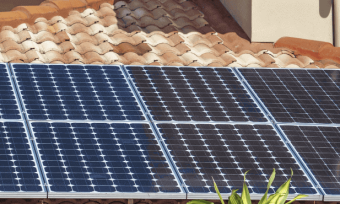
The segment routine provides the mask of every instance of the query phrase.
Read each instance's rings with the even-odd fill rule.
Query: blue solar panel
[[[6,64],[0,63],[0,119],[21,119],[21,115],[20,114],[18,105],[13,88],[12,86],[10,77]]]
[[[282,125],[281,128],[285,134],[291,142],[291,143],[302,158],[306,164],[327,195],[340,195],[340,127],[307,126],[296,126]]]
[[[267,120],[261,111],[230,68],[204,68],[182,67],[164,67],[142,66],[126,66],[127,69],[141,97],[154,120],[159,121],[204,121],[211,122],[215,121],[226,122],[266,122]]]
[[[340,123],[340,78],[339,80],[340,70],[301,69],[272,69],[250,68],[240,68],[239,70],[263,103],[273,116],[277,122],[289,122],[312,123]]]
[[[86,192],[135,193],[182,193],[181,189],[153,133],[148,124],[106,123],[44,123],[32,122],[31,124],[38,148],[44,171],[48,181],[48,185],[51,192],[57,192],[82,193]]]
[[[244,174],[247,170],[251,170],[247,175],[247,183],[250,194],[264,194],[267,187],[267,182],[274,168],[276,169],[276,176],[269,193],[273,193],[280,186],[289,179],[292,167],[294,174],[290,188],[290,194],[302,193],[312,196],[319,194],[276,131],[272,125],[254,125],[202,124],[157,124],[158,129],[175,164],[189,191],[189,195],[198,194],[207,194],[215,192],[212,177],[213,177],[219,187],[220,193],[231,193],[232,189],[242,189]]]
[[[0,122],[0,191],[0,198],[2,193],[7,192],[19,192],[17,193],[30,192],[32,193],[37,192],[44,192],[41,180],[38,172],[36,163],[33,154],[31,144],[23,123],[21,122]],[[20,196],[18,193],[16,196]]]
[[[79,65],[48,65],[26,64],[13,64],[13,69],[18,85],[19,90],[29,119],[40,120],[137,120],[145,120],[142,112],[128,84],[121,71],[119,66]]]

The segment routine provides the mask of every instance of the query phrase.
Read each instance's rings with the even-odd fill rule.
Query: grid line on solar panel
[[[57,65],[19,64],[13,64],[13,72],[15,76],[24,106],[29,119],[40,120],[145,120],[143,113],[119,66],[81,65]]]
[[[10,75],[7,68],[7,65],[3,63],[0,63],[0,119],[11,120],[9,119],[20,120],[22,119],[15,93],[12,84],[10,77]]]
[[[32,193],[37,192],[44,192],[39,174],[37,168],[30,142],[29,138],[24,125],[22,122],[0,122],[0,161],[1,165],[0,170],[0,194],[6,192],[19,192],[17,193],[30,192]]]
[[[143,66],[125,66],[125,67],[141,97],[143,102],[155,121],[218,121],[231,122],[235,121],[244,122],[266,122],[267,120],[261,111],[230,68],[204,68],[182,67],[165,67]]]
[[[318,193],[291,153],[275,130],[272,125],[262,125],[198,124],[164,124],[157,124],[158,130],[188,190],[189,194],[194,193],[214,193],[214,186],[211,178],[213,177],[219,187],[221,193],[231,193],[231,189],[242,189],[244,171],[251,170],[247,175],[247,183],[250,193],[259,194],[263,194],[266,190],[268,180],[274,167],[277,171],[276,176],[269,193],[276,191],[281,184],[288,180],[290,176],[290,167],[294,172],[294,176],[291,183],[290,194],[300,193],[314,195]]]
[[[340,98],[339,94],[340,89],[339,84],[339,80],[340,70],[327,70],[293,69],[272,69],[250,68],[238,68],[239,71],[264,105],[275,119],[278,122],[319,123],[340,123]]]
[[[296,152],[298,153],[314,176],[317,181],[322,188],[326,195],[340,195],[340,149],[339,151],[340,145],[340,127],[309,126],[304,126],[280,125],[281,128],[286,136],[290,141]]]
[[[89,192],[134,193],[182,193],[175,177],[164,155],[156,138],[148,124],[108,123],[63,123],[31,122],[32,130],[36,139],[40,159],[47,177],[49,187],[51,192]]]

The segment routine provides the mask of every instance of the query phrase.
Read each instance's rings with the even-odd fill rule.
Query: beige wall
[[[253,42],[275,42],[280,38],[285,36],[301,38],[329,42],[333,44],[332,17],[332,0],[221,0],[221,1]]]

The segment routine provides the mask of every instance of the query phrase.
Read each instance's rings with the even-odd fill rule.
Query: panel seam
[[[33,155],[37,165],[40,177],[42,180],[42,186],[46,193],[46,198],[48,198],[48,191],[49,193],[47,186],[47,179],[45,176],[42,165],[37,152],[37,145],[35,139],[31,130],[30,126],[24,106],[19,89],[17,85],[17,82],[14,76],[14,73],[12,69],[12,64],[8,63],[7,62],[8,69],[13,86],[13,90],[17,97],[18,103],[21,113],[24,124],[26,128],[27,132],[29,138],[28,138],[32,148]]]
[[[151,116],[147,110],[146,106],[143,101],[128,72],[125,65],[120,65],[123,72],[134,94],[140,105],[142,110],[147,118],[148,122],[154,133],[156,137],[155,137],[162,150],[163,153],[169,163],[169,165],[176,178],[177,182],[180,184],[180,188],[185,194],[187,199],[188,193],[188,191],[182,178],[171,156],[170,157],[170,153],[166,147],[165,143],[162,139],[160,134]]]

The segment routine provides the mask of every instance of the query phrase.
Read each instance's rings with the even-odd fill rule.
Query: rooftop
[[[19,6],[8,12],[0,12],[0,23],[1,27],[0,38],[0,62],[23,63],[90,64],[121,64],[195,66],[236,67],[270,67],[333,68],[339,67],[338,62],[326,57],[316,58],[307,52],[299,51],[299,47],[288,46],[291,40],[282,41],[277,47],[270,43],[250,43],[248,37],[228,12],[218,0],[136,0],[132,1],[94,0],[48,0],[36,6]]]

